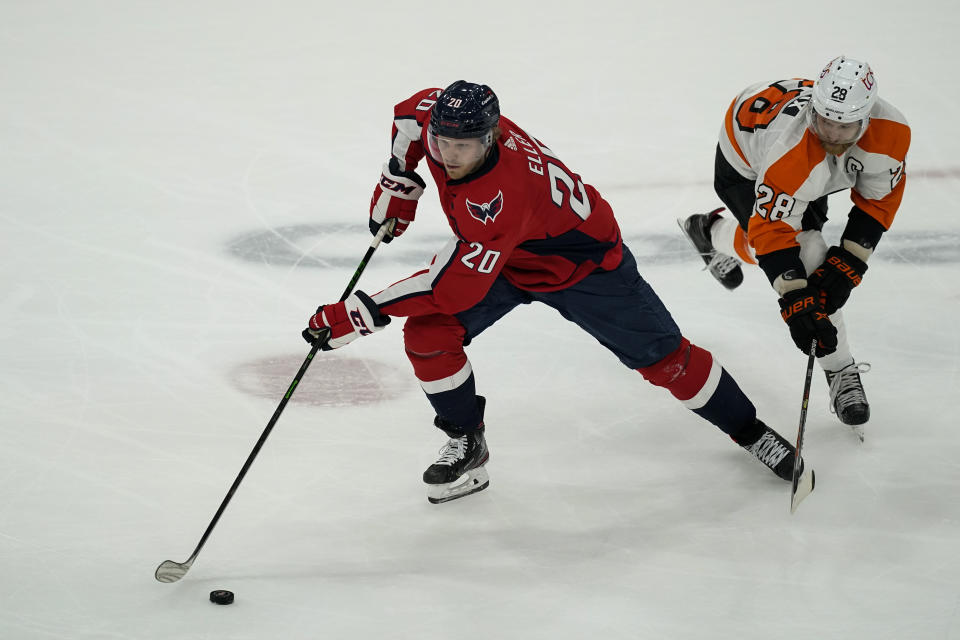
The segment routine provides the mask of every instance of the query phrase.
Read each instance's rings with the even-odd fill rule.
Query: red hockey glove
[[[853,288],[860,284],[863,275],[867,269],[867,264],[848,251],[838,246],[834,246],[829,249],[825,260],[808,279],[808,284],[812,287],[819,289],[825,294],[825,301],[824,308],[828,314],[833,314],[845,304]]]
[[[809,286],[801,289],[789,291],[779,300],[782,316],[789,328],[792,339],[802,352],[808,353],[813,339],[817,339],[816,357],[821,357],[835,351],[838,343],[837,330],[831,322],[824,308],[821,294],[818,289]]]
[[[384,164],[381,177],[374,191],[371,201],[369,226],[372,234],[376,235],[382,225],[391,218],[396,218],[396,224],[392,232],[384,237],[384,241],[389,243],[394,236],[400,236],[414,219],[419,197],[423,194],[426,185],[423,179],[413,171],[401,171],[397,158],[393,157]]]
[[[318,307],[317,311],[309,320],[309,327],[302,332],[302,336],[311,346],[322,340],[321,349],[325,351],[336,349],[345,345],[360,336],[368,335],[383,328],[390,323],[391,318],[380,313],[376,304],[368,295],[361,291],[357,291],[344,301]]]

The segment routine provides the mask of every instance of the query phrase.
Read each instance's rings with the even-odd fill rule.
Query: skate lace
[[[853,363],[836,372],[831,372],[829,393],[831,400],[830,412],[834,413],[852,404],[866,404],[866,398],[859,378],[859,374],[868,372],[871,368],[870,363]]]
[[[789,454],[789,450],[782,444],[777,439],[774,435],[769,432],[765,432],[761,438],[749,448],[749,452],[766,465],[772,469],[785,457]]]
[[[435,464],[450,465],[466,456],[465,455],[467,446],[467,437],[463,436],[459,438],[451,438],[439,451],[440,457]]]
[[[707,269],[718,277],[724,277],[732,271],[739,265],[739,261],[735,258],[716,252],[715,252],[710,261],[704,268]]]

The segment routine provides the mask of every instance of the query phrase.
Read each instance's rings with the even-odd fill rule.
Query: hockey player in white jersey
[[[883,234],[890,228],[903,196],[906,181],[905,162],[910,142],[910,129],[903,115],[879,96],[876,78],[868,63],[841,56],[829,61],[815,81],[797,78],[750,85],[733,100],[725,116],[716,153],[714,183],[717,194],[733,217],[721,216],[722,208],[680,220],[683,230],[704,259],[711,274],[728,289],[735,289],[743,280],[740,262],[760,265],[778,296],[782,315],[797,346],[806,353],[816,337],[818,362],[830,383],[831,409],[863,439],[862,425],[869,420],[869,407],[860,376],[870,365],[854,361],[841,309],[865,274],[869,260]],[[827,195],[848,189],[852,203],[839,244],[828,248],[820,231],[827,218]]]

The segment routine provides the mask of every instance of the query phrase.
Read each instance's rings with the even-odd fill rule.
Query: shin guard
[[[690,410],[712,423],[732,437],[738,434],[745,426],[753,424],[756,416],[755,407],[742,391],[736,382],[713,357],[710,352],[691,343],[684,337],[679,347],[661,361],[651,366],[638,369],[647,381],[656,386],[664,387]]]
[[[404,336],[406,352],[421,386],[438,417],[445,423],[462,430],[476,429],[482,423],[482,415],[478,405],[472,368],[463,348],[465,329],[454,316],[438,314],[409,317],[404,328]]]

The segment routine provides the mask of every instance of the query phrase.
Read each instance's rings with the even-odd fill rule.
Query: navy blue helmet
[[[434,136],[454,138],[464,138],[483,137],[498,124],[500,115],[498,98],[489,86],[471,83],[463,80],[458,80],[445,89],[434,106],[429,125],[429,133]]]

